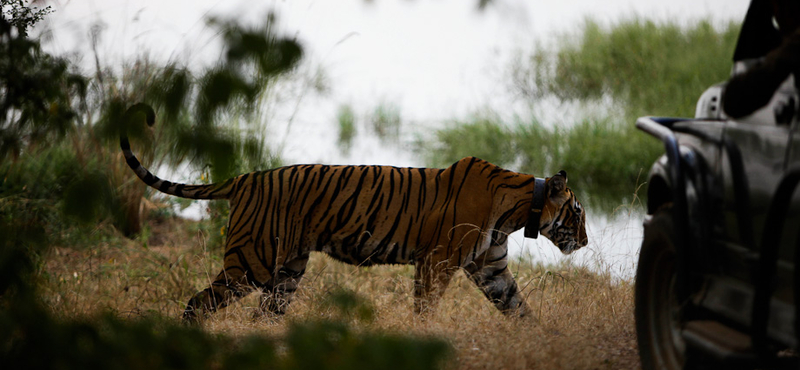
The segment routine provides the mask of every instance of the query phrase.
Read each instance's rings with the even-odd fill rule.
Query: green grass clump
[[[615,206],[632,200],[637,187],[643,181],[652,162],[661,152],[660,143],[632,128],[620,126],[609,120],[585,120],[569,128],[547,128],[537,121],[509,123],[477,116],[470,121],[458,123],[452,127],[437,131],[433,142],[422,144],[427,146],[425,161],[428,166],[445,167],[466,156],[475,156],[506,168],[540,176],[550,176],[563,169],[568,173],[570,187],[594,205],[611,209]]]
[[[434,141],[426,152],[426,162],[429,167],[445,167],[467,156],[475,156],[499,164],[507,164],[512,162],[516,156],[512,134],[508,129],[489,118],[475,117],[470,121],[454,122],[451,127],[436,131]]]
[[[337,144],[341,151],[347,153],[351,148],[353,140],[357,134],[355,113],[350,105],[340,105],[337,115],[338,131],[338,137]]]
[[[563,151],[561,155],[561,162],[568,172],[574,174],[569,178],[573,188],[587,197],[590,203],[602,206],[614,206],[631,201],[638,188],[646,179],[647,174],[653,162],[663,151],[661,143],[631,127],[621,127],[608,120],[586,120],[567,131],[563,136]]]
[[[399,108],[392,104],[384,102],[378,104],[370,117],[370,122],[373,133],[384,143],[396,143],[400,137],[400,130],[402,122]]]
[[[527,91],[530,98],[535,99],[548,95],[554,95],[563,100],[591,101],[610,96],[629,122],[641,115],[693,116],[697,99],[709,86],[727,79],[731,70],[733,52],[740,28],[739,22],[730,22],[716,29],[709,20],[702,20],[688,26],[681,25],[674,21],[659,22],[635,17],[604,27],[590,18],[576,34],[566,34],[558,38],[556,50],[539,47],[526,63],[522,63],[514,69],[515,81],[528,81],[517,85],[521,91]]]

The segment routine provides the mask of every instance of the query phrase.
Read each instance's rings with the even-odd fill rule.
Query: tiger
[[[260,291],[261,297],[256,315],[284,315],[304,274],[311,252],[321,252],[345,263],[361,266],[380,264],[413,264],[415,268],[413,289],[414,313],[424,314],[433,310],[455,272],[461,269],[496,308],[508,316],[525,316],[529,308],[508,267],[508,235],[524,227],[526,237],[546,236],[564,254],[569,254],[589,243],[585,229],[586,215],[574,192],[567,187],[567,175],[564,170],[546,179],[511,171],[475,157],[466,157],[443,169],[365,165],[298,164],[239,175],[221,183],[197,185],[180,184],[160,179],[143,166],[132,152],[123,123],[120,132],[120,147],[128,165],[144,183],[165,194],[192,199],[227,199],[230,204],[222,270],[208,287],[194,295],[188,302],[182,316],[185,321],[197,322],[254,291]],[[150,126],[156,121],[152,107],[139,103],[128,110],[143,110]]]

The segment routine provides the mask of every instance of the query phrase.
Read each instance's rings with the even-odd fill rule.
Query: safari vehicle
[[[644,236],[636,274],[635,314],[640,356],[644,369],[708,368],[713,369],[749,368],[800,368],[800,313],[796,298],[800,293],[800,211],[800,120],[797,113],[797,92],[790,75],[788,87],[777,90],[769,103],[754,114],[736,120],[727,118],[720,105],[724,84],[711,87],[700,98],[695,119],[643,117],[635,122],[638,128],[662,141],[666,153],[653,164],[648,179],[647,215],[644,221]],[[748,64],[767,53],[780,39],[772,25],[772,17],[761,0],[753,0],[742,28],[734,56],[734,73],[746,72]]]

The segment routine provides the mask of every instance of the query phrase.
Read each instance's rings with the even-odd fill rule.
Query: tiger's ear
[[[567,182],[567,175],[565,171],[561,170],[547,181],[546,188],[546,193],[548,197],[554,197],[556,196],[565,190]]]

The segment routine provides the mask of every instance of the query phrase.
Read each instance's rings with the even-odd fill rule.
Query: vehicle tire
[[[686,361],[686,345],[681,335],[682,315],[676,292],[676,258],[672,212],[670,205],[661,208],[644,224],[644,238],[640,252],[635,285],[635,315],[639,352],[643,369],[683,369]]]

